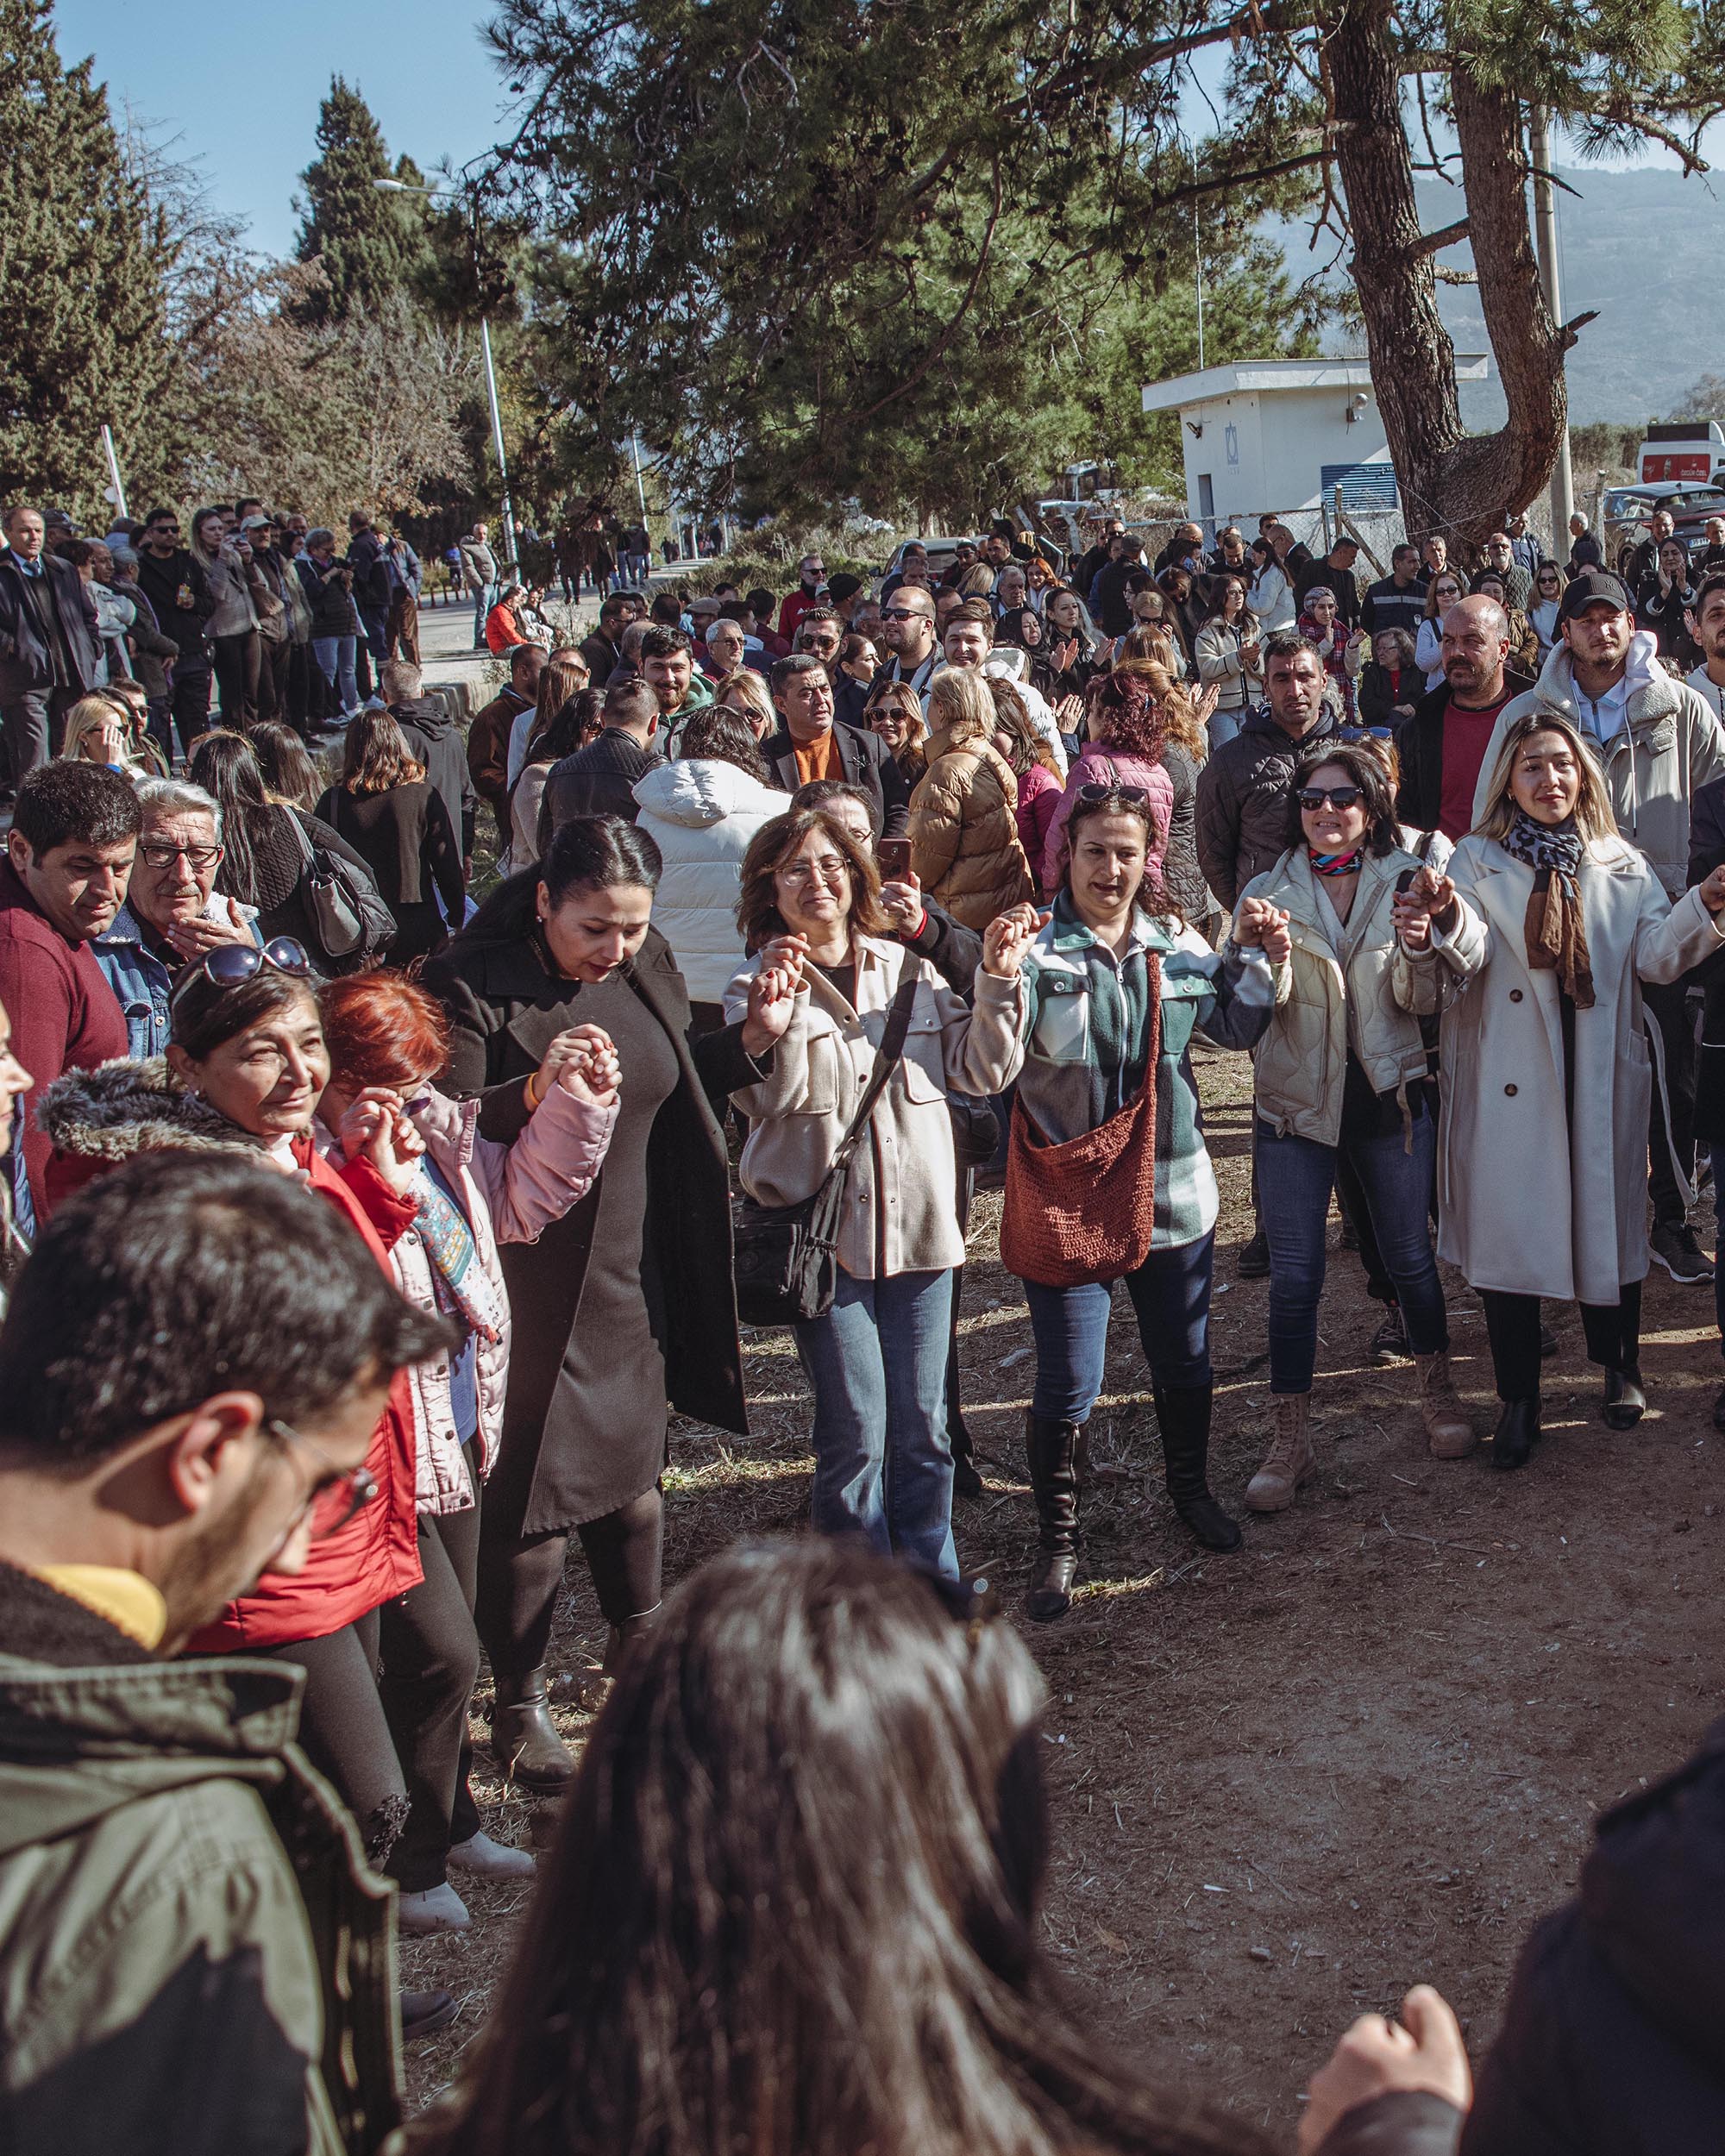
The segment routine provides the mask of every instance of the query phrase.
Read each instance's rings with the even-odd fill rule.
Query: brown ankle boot
[[[1308,1429],[1310,1395],[1272,1395],[1271,1399],[1275,1433],[1270,1450],[1245,1492],[1245,1507],[1257,1513],[1274,1513],[1290,1507],[1299,1486],[1316,1471],[1316,1463]]]
[[[1477,1437],[1453,1386],[1447,1351],[1414,1357],[1418,1376],[1421,1412],[1431,1455],[1439,1459],[1456,1459],[1467,1456],[1477,1445]]]

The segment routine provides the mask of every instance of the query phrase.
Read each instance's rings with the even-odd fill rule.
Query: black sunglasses
[[[222,945],[204,954],[182,974],[170,993],[170,1007],[194,981],[204,978],[221,988],[235,987],[256,976],[266,965],[294,979],[308,981],[316,976],[305,950],[296,939],[278,937],[264,945]]]
[[[904,608],[883,608],[881,613],[882,620],[931,619],[932,616],[925,610]]]
[[[1345,811],[1357,805],[1363,798],[1361,789],[1356,786],[1347,785],[1327,789],[1313,787],[1301,788],[1295,797],[1300,810],[1309,812],[1320,810],[1327,804],[1338,810]]]

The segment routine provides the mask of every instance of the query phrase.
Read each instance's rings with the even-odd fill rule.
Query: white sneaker
[[[398,1932],[410,1936],[423,1936],[446,1932],[464,1931],[470,1926],[469,1912],[454,1888],[446,1882],[432,1889],[398,1895],[397,1907]]]
[[[449,1868],[493,1879],[529,1878],[536,1872],[536,1861],[531,1852],[499,1843],[481,1831],[465,1841],[453,1845],[446,1858]]]

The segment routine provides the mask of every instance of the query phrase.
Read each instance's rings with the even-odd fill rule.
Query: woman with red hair
[[[616,1118],[616,1056],[609,1038],[593,1026],[559,1034],[542,1062],[536,1104],[513,1144],[505,1146],[477,1135],[478,1102],[458,1106],[435,1089],[449,1058],[448,1022],[438,1001],[398,973],[375,971],[324,983],[318,995],[331,1072],[315,1131],[322,1150],[341,1152],[365,1102],[392,1121],[396,1154],[413,1159],[414,1219],[389,1250],[395,1281],[407,1299],[455,1321],[461,1344],[411,1372],[421,1583],[382,1610],[379,1705],[405,1782],[408,1815],[386,1865],[399,1890],[399,1926],[411,1934],[467,1927],[467,1910],[447,1877],[448,1866],[493,1877],[530,1874],[532,1858],[485,1835],[467,1786],[467,1712],[480,1652],[474,1620],[481,1488],[500,1436],[511,1342],[510,1308],[497,1244],[531,1241],[588,1192],[598,1175]]]
[[[1093,679],[1087,691],[1088,740],[1068,771],[1063,795],[1049,825],[1045,855],[1039,867],[1042,889],[1052,893],[1063,887],[1067,853],[1066,830],[1074,809],[1085,792],[1123,790],[1143,798],[1151,830],[1149,861],[1154,886],[1159,889],[1162,861],[1174,808],[1174,783],[1161,760],[1164,745],[1164,699],[1175,685],[1166,671],[1142,662]]]

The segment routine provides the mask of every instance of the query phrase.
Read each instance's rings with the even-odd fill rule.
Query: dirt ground
[[[1052,1627],[1019,1622],[1050,1683],[1045,1732],[1055,1834],[1046,1944],[1100,2027],[1148,2063],[1291,2140],[1300,2089],[1348,2021],[1433,1980],[1462,2015],[1476,2058],[1492,2038],[1517,1950],[1534,1921],[1571,1890],[1596,1811],[1678,1761],[1720,1708],[1725,1495],[1709,1409],[1722,1372],[1710,1290],[1649,1280],[1643,1361],[1653,1411],[1634,1434],[1606,1430],[1574,1311],[1546,1306],[1560,1353],[1546,1369],[1546,1438],[1526,1472],[1496,1475],[1483,1451],[1459,1463],[1432,1461],[1419,1434],[1409,1365],[1379,1367],[1366,1345],[1381,1317],[1333,1225],[1314,1421],[1322,1472],[1288,1514],[1247,1521],[1244,1551],[1223,1557],[1196,1551],[1166,1502],[1147,1373],[1121,1296],[1092,1451],[1123,1477],[1087,1495],[1087,1555],[1072,1614]],[[737,1537],[799,1530],[808,1501],[807,1394],[787,1333],[746,1339],[756,1435],[746,1443],[688,1423],[674,1426],[668,1487],[671,1580]],[[955,1521],[962,1564],[1006,1584],[1014,1610],[1033,1532],[1020,1430],[1032,1366],[1023,1291],[994,1262],[998,1199],[980,1201],[964,1290],[963,1396],[988,1487]],[[1219,1393],[1212,1482],[1233,1510],[1267,1439],[1265,1284],[1235,1280],[1233,1254],[1249,1228],[1247,1064],[1214,1056],[1201,1068],[1223,1200],[1212,1338]],[[524,1895],[474,1890],[469,1934],[405,1946],[408,1983],[448,1984],[464,2002],[459,2021],[409,2062],[416,2103],[448,2083],[476,2030]],[[1452,1274],[1446,1279],[1458,1383],[1489,1433],[1490,1376],[1478,1303]],[[555,1665],[574,1674],[595,1664],[604,1631],[576,1556]],[[492,1832],[524,1843],[546,1828],[527,1801],[480,1783]],[[577,1745],[587,1718],[573,1702],[556,1713]]]

